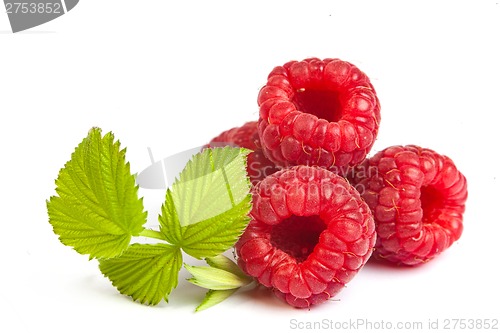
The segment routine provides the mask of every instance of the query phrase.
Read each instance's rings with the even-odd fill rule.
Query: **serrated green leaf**
[[[221,214],[225,212],[242,201],[248,194],[250,186],[246,171],[246,156],[249,151],[244,149],[227,147],[223,148],[206,149],[192,158],[181,173],[178,180],[172,186],[172,198],[181,227],[195,224]]]
[[[221,254],[217,256],[205,258],[205,260],[208,264],[209,266],[230,272],[242,278],[246,279],[250,279],[240,268],[235,262],[225,256]]]
[[[206,257],[213,257],[225,251],[235,243],[248,223],[248,214],[251,208],[250,184],[246,170],[246,157],[249,151],[245,149],[226,147],[220,148],[206,149],[192,158],[188,163],[170,190],[167,191],[166,200],[162,208],[162,212],[159,218],[161,229],[170,243],[181,246],[186,253],[199,259]]]
[[[93,127],[86,138],[78,145],[70,159],[60,171],[56,183],[56,190],[57,196],[52,196],[47,202],[49,221],[62,243],[72,247],[81,254],[89,254],[90,258],[107,258],[119,255],[127,248],[132,236],[138,236],[143,229],[143,225],[146,221],[147,214],[144,210],[142,198],[138,199],[138,189],[133,176],[130,172],[130,165],[125,160],[125,149],[120,150],[120,141],[114,141],[114,134],[108,133],[101,138],[101,130]]]
[[[179,176],[179,181],[184,182],[198,178],[213,172],[227,166],[236,159],[247,156],[252,151],[244,148],[238,148],[227,146],[228,147],[208,148],[195,155],[187,164]]]
[[[182,233],[183,237],[182,244],[182,249],[188,254],[198,259],[209,257],[213,257],[222,253],[234,245],[245,229],[250,219],[248,216],[251,206],[251,197],[247,196],[241,203],[221,214],[199,223],[182,228]]]
[[[196,312],[200,312],[220,303],[229,297],[236,292],[239,288],[234,288],[236,289],[220,290],[209,290],[206,294],[204,299],[201,303],[196,309]]]
[[[121,256],[113,258],[100,260],[99,268],[103,274],[111,280],[113,285],[123,294],[130,296],[136,301],[145,304],[152,305],[156,305],[163,299],[168,300],[168,296],[178,283],[178,275],[179,271],[182,266],[182,254],[179,248],[168,244],[132,244]]]
[[[243,278],[230,272],[220,269],[212,267],[202,266],[192,266],[185,264],[185,268],[194,276],[187,280],[191,283],[204,288],[214,290],[221,290],[234,289],[246,285],[252,281],[248,278]]]
[[[168,189],[166,195],[166,199],[164,203],[161,208],[161,213],[158,219],[161,227],[160,230],[165,236],[168,242],[174,245],[179,245],[182,240],[182,235],[180,223],[177,215],[177,211],[175,208],[172,197],[172,193],[170,189]]]

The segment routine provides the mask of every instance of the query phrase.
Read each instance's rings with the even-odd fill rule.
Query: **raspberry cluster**
[[[463,228],[463,214],[468,193],[466,179],[450,158],[432,150],[412,145],[390,147],[368,157],[377,136],[380,122],[380,104],[373,86],[367,75],[351,63],[337,59],[308,58],[302,61],[291,61],[272,70],[258,95],[259,119],[224,132],[210,141],[209,146],[234,145],[250,149],[247,170],[253,186],[251,221],[235,246],[239,266],[261,284],[272,289],[279,298],[296,307],[307,307],[324,302],[337,294],[371,258],[408,266],[425,263],[447,249],[460,238]]]

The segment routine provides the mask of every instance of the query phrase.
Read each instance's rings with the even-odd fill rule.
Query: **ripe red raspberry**
[[[378,132],[380,117],[380,105],[375,91],[368,77],[353,64],[337,59],[324,59],[310,58],[299,62],[293,61],[274,68],[268,76],[267,84],[261,89],[258,98],[258,104],[260,108],[259,133],[264,151],[268,157],[278,165],[316,165],[325,167],[355,165],[364,159],[373,145]]]
[[[249,275],[255,277],[262,285],[272,288],[277,296],[293,306],[301,308],[321,303],[336,295],[354,276],[363,266],[369,258],[376,240],[374,221],[369,208],[354,188],[343,178],[323,168],[307,166],[296,166],[273,173],[257,184],[253,189],[253,205],[250,223],[235,246],[240,267]]]
[[[217,146],[231,144],[240,147],[254,151],[247,156],[247,170],[251,183],[255,185],[259,181],[271,174],[281,169],[278,167],[265,156],[262,150],[257,130],[257,121],[246,122],[243,126],[233,128],[223,132],[211,140],[208,146]]]
[[[355,168],[353,182],[373,212],[378,236],[374,257],[401,264],[414,265],[426,262],[445,250],[461,237],[463,226],[463,214],[468,193],[466,178],[459,172],[451,159],[432,150],[412,145],[390,147],[378,153]]]

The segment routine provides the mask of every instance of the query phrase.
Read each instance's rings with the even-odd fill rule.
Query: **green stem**
[[[138,235],[141,236],[157,239],[161,240],[166,241],[166,239],[164,235],[161,232],[149,229],[145,229]]]

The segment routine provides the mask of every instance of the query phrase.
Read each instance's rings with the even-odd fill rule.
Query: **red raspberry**
[[[218,136],[211,140],[208,146],[217,146],[231,144],[240,147],[254,151],[247,156],[247,172],[253,185],[267,176],[279,170],[279,168],[265,156],[262,150],[257,130],[257,121],[246,122],[243,126],[233,128],[223,132]]]
[[[395,146],[385,149],[355,168],[353,182],[373,212],[378,236],[374,257],[382,258],[392,262],[410,265],[416,265],[426,262],[445,250],[461,237],[463,226],[463,214],[468,193],[466,178],[459,172],[451,159],[432,150],[412,145],[410,146]]]
[[[370,256],[376,239],[374,221],[369,208],[357,192],[345,179],[326,169],[312,166],[296,166],[273,173],[253,187],[253,205],[250,223],[235,246],[240,267],[249,275],[255,277],[262,285],[272,288],[277,296],[293,306],[301,308],[324,302],[338,293],[364,265]]]
[[[259,133],[265,154],[278,165],[316,165],[325,167],[355,165],[364,159],[373,145],[378,132],[380,117],[380,105],[375,91],[368,77],[353,64],[337,59],[324,59],[310,58],[299,62],[293,61],[274,68],[268,76],[267,84],[261,89],[258,98],[258,104],[260,108]]]

